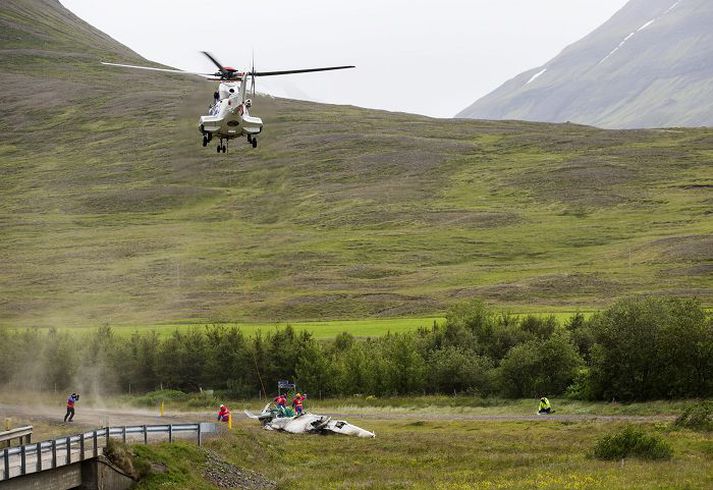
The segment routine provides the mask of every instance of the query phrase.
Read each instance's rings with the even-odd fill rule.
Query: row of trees
[[[562,325],[553,317],[520,317],[496,312],[478,301],[457,305],[450,310],[444,324],[406,334],[390,334],[380,338],[358,339],[345,332],[330,342],[317,342],[309,332],[297,332],[289,326],[247,338],[235,327],[214,326],[178,331],[164,338],[152,333],[122,337],[106,326],[90,334],[31,330],[0,329],[0,382],[14,387],[107,392],[147,392],[161,387],[195,391],[203,387],[225,391],[234,396],[254,396],[259,390],[273,391],[278,379],[295,379],[302,390],[325,396],[360,394],[397,395],[432,393],[469,393],[483,396],[532,397],[543,394],[595,399],[638,400],[713,396],[713,320],[697,301],[689,299],[649,297],[621,301],[608,309],[589,318],[577,313]]]

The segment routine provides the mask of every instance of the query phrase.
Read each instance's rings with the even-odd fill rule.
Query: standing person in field
[[[66,407],[67,411],[64,417],[64,422],[72,422],[73,418],[75,414],[75,404],[79,399],[79,395],[73,392],[67,399]]]
[[[551,405],[547,397],[542,396],[539,403],[538,408],[538,413],[541,414],[549,414],[555,412],[551,409]]]
[[[280,415],[283,416],[285,415],[286,406],[287,400],[284,394],[278,394],[278,395],[275,399],[274,397],[274,402],[277,408]]]
[[[293,407],[297,416],[301,415],[303,412],[303,402],[306,398],[306,394],[305,396],[301,395],[303,394],[297,393],[293,399],[292,404]]]

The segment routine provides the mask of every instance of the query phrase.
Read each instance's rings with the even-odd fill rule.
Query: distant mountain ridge
[[[713,3],[709,0],[631,0],[607,22],[581,40],[565,48],[560,54],[544,65],[522,73],[459,113],[457,117],[485,119],[512,119],[549,122],[575,122],[607,128],[634,128],[688,126],[713,126]]]

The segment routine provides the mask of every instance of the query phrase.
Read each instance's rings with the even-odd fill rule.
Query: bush
[[[592,331],[595,342],[591,349],[592,387],[596,398],[629,401],[712,396],[713,388],[710,373],[713,369],[713,323],[697,300],[660,297],[642,297],[619,301],[610,308],[592,319]]]
[[[629,457],[635,457],[643,459],[653,460],[670,459],[673,453],[672,447],[665,441],[660,436],[648,434],[638,427],[629,426],[617,433],[605,436],[596,443],[593,453],[596,458],[604,460],[617,460]]]
[[[150,465],[143,461],[139,462],[134,461],[134,456],[128,446],[114,439],[109,439],[107,445],[104,449],[104,456],[111,462],[134,480],[138,480],[148,475],[151,471]]]
[[[511,349],[501,363],[498,372],[500,379],[500,384],[503,395],[514,398],[532,398],[543,393],[556,394],[563,393],[571,383],[583,363],[576,349],[569,339],[567,332],[559,331],[547,340],[533,340],[516,346]]]
[[[690,407],[689,407],[678,417],[674,423],[674,428],[684,428],[699,431],[713,431],[713,402],[703,402]]]

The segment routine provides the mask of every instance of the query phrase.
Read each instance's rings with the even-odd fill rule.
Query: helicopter
[[[216,58],[206,51],[201,52],[219,69],[213,73],[198,73],[181,70],[103,62],[102,65],[205,77],[210,80],[219,81],[219,86],[215,92],[207,114],[200,117],[198,127],[202,137],[202,144],[204,148],[216,137],[219,141],[216,148],[217,153],[226,153],[230,139],[246,137],[248,143],[255,149],[258,144],[257,136],[262,132],[263,122],[261,118],[251,115],[250,112],[256,92],[256,78],[261,77],[338,70],[356,68],[352,65],[273,71],[255,71],[254,58],[250,71],[240,71],[232,67],[222,65]]]

